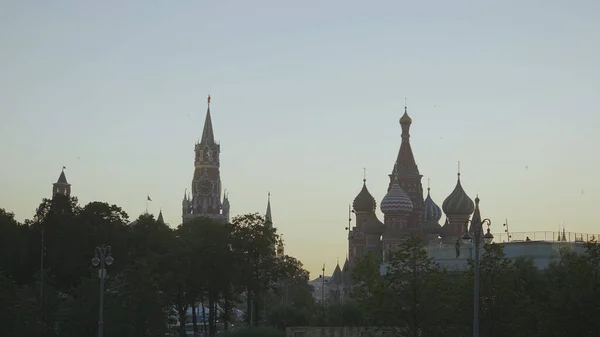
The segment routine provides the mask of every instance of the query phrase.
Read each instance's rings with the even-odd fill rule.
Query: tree
[[[369,252],[368,254],[359,259],[355,266],[351,269],[352,273],[353,287],[351,293],[352,298],[362,310],[365,314],[365,319],[369,325],[376,326],[393,326],[396,322],[395,301],[397,300],[392,297],[391,286],[388,279],[384,277],[380,274],[380,264],[379,260],[373,253]]]
[[[285,256],[276,260],[276,270],[277,286],[272,293],[271,299],[268,303],[267,322],[268,324],[282,328],[293,325],[307,325],[311,320],[316,308],[316,303],[313,296],[313,287],[308,283],[309,279],[309,273],[304,269],[300,261],[290,256]]]
[[[231,248],[242,276],[241,280],[246,290],[247,308],[247,322],[256,327],[261,319],[259,308],[267,309],[264,306],[266,293],[275,286],[277,280],[276,271],[276,264],[275,247],[277,240],[276,230],[271,226],[267,224],[263,218],[257,214],[246,214],[248,215],[238,216],[232,220],[232,230],[231,234],[232,244]]]
[[[547,296],[548,300],[543,303],[545,312],[542,329],[544,335],[554,337],[569,335],[582,336],[595,336],[600,329],[600,324],[597,318],[600,314],[598,300],[600,296],[600,246],[596,243],[587,243],[584,254],[577,254],[567,249],[561,250],[560,261],[552,264],[547,271],[549,290]]]
[[[107,336],[129,336],[134,337],[157,336],[165,336],[170,310],[164,294],[160,291],[158,277],[151,266],[143,260],[136,260],[129,264],[123,272],[111,279],[107,292],[106,320],[107,324],[106,328]]]
[[[33,281],[33,272],[30,267],[32,263],[29,263],[30,257],[28,249],[28,240],[29,232],[27,227],[17,222],[14,218],[14,214],[0,208],[0,273],[3,272],[5,276],[18,284],[23,284]]]

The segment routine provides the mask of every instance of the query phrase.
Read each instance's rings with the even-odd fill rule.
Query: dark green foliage
[[[215,223],[205,218],[199,218],[173,229],[155,220],[152,215],[142,214],[133,225],[128,225],[128,216],[120,207],[95,201],[80,208],[76,199],[58,195],[52,199],[44,199],[38,208],[34,218],[20,225],[12,214],[0,208],[0,336],[15,337],[38,336],[51,337],[92,336],[97,334],[100,292],[98,270],[90,263],[97,245],[111,245],[114,264],[107,267],[104,295],[104,337],[130,336],[134,337],[161,336],[174,331],[183,337],[191,328],[185,324],[194,323],[194,330],[205,332],[205,336],[212,336],[233,324],[240,325],[234,312],[237,308],[249,310],[243,303],[246,298],[252,299],[254,326],[264,325],[267,313],[285,300],[291,310],[303,313],[292,323],[309,322],[314,304],[307,274],[300,262],[292,257],[276,258],[274,246],[277,236],[275,230],[256,214],[241,216],[226,225]],[[187,322],[187,310],[201,303],[210,310],[205,326],[201,319]],[[254,333],[273,331],[258,329]],[[289,323],[279,323],[282,328]],[[284,283],[287,292],[282,293]]]
[[[585,254],[576,254],[568,250],[561,251],[561,260],[542,272],[538,270],[531,260],[523,258],[512,260],[505,258],[501,244],[485,245],[480,266],[480,336],[524,336],[529,337],[596,336],[600,328],[598,318],[600,314],[600,245],[588,242]],[[442,269],[428,258],[423,247],[416,238],[411,238],[402,244],[392,256],[388,273],[384,276],[379,275],[377,261],[367,255],[354,267],[353,274],[356,284],[353,290],[354,301],[363,309],[367,326],[397,326],[398,336],[468,336],[472,334],[473,300],[473,265],[465,272],[449,272]]]

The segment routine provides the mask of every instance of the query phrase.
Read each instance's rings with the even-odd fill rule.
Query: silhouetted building
[[[53,197],[58,194],[64,195],[68,197],[70,197],[71,189],[71,184],[68,183],[66,177],[64,170],[65,170],[65,166],[63,168],[56,183],[53,183],[52,195]]]
[[[399,121],[401,128],[401,144],[393,166],[387,191],[380,204],[380,209],[384,216],[383,224],[378,218],[375,212],[376,208],[375,198],[371,195],[367,188],[365,178],[361,190],[354,200],[353,209],[356,219],[355,226],[351,229],[349,237],[349,257],[348,270],[356,263],[357,259],[370,252],[386,261],[390,251],[394,249],[409,235],[415,235],[421,238],[426,242],[454,242],[461,237],[464,231],[464,225],[474,210],[474,203],[465,192],[462,187],[459,173],[456,187],[443,203],[443,209],[447,216],[446,224],[442,227],[439,223],[442,216],[442,209],[432,200],[429,187],[427,196],[423,198],[422,176],[416,163],[410,142],[410,129],[412,122],[405,107],[404,112]]]
[[[212,123],[210,107],[210,95],[208,98],[208,106],[202,136],[200,140],[195,146],[194,174],[192,181],[191,194],[184,193],[184,197],[182,203],[182,221],[186,222],[198,217],[205,217],[223,223],[229,223],[229,202],[225,194],[221,201],[222,188],[220,176],[220,144],[215,141]]]

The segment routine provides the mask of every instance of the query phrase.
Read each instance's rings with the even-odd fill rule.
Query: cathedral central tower
[[[396,178],[400,186],[410,199],[413,205],[413,209],[407,221],[407,230],[416,230],[425,221],[424,201],[423,196],[422,177],[417,166],[410,143],[410,129],[412,121],[407,112],[407,107],[405,106],[404,114],[399,120],[402,129],[401,144],[396,160],[394,164],[393,173],[389,175],[390,180],[388,192],[392,187]]]
[[[205,217],[219,222],[226,223],[229,221],[229,203],[226,197],[221,201],[220,158],[220,145],[215,140],[213,130],[210,107],[210,96],[208,96],[208,106],[202,136],[200,140],[195,146],[194,174],[192,180],[191,195],[185,194],[182,204],[182,218],[184,223],[196,217]]]

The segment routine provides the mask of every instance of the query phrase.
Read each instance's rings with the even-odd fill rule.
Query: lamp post
[[[474,311],[473,318],[473,337],[479,337],[479,298],[480,282],[479,278],[480,266],[480,243],[482,237],[486,244],[491,243],[494,237],[490,232],[491,220],[489,219],[480,220],[477,217],[471,224],[473,231],[474,237],[471,236],[468,229],[468,220],[465,224],[465,230],[464,235],[460,238],[466,243],[473,242],[474,258],[474,300],[473,307]],[[487,223],[487,234],[482,235],[483,231],[482,226]]]
[[[98,329],[98,337],[103,337],[103,323],[104,291],[104,284],[106,273],[105,267],[111,265],[115,261],[111,255],[111,246],[102,245],[95,248],[95,253],[94,257],[91,262],[94,267],[99,267],[98,272],[100,280],[99,308]]]

